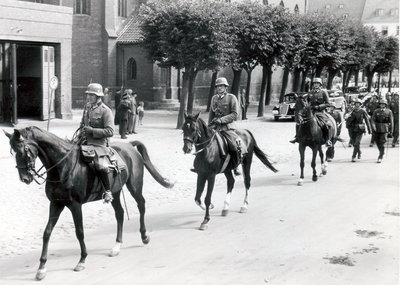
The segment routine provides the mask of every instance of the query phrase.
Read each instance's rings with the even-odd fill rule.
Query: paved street
[[[350,162],[352,149],[338,144],[334,161],[328,165],[328,174],[315,182],[311,182],[310,150],[306,151],[305,184],[301,187],[296,185],[299,175],[299,157],[297,146],[287,143],[294,135],[294,123],[290,121],[274,122],[269,110],[262,119],[256,117],[256,108],[251,108],[248,121],[237,122],[237,127],[250,129],[260,146],[276,164],[280,172],[274,173],[264,167],[256,157],[253,162],[249,212],[245,214],[237,213],[245,195],[242,177],[237,178],[232,197],[230,214],[226,217],[220,216],[225,194],[225,178],[219,174],[213,196],[215,208],[211,213],[211,220],[207,232],[197,230],[205,214],[194,202],[196,175],[189,171],[194,159],[193,155],[183,155],[182,131],[175,129],[177,112],[169,111],[146,111],[143,126],[138,127],[138,134],[129,138],[144,141],[152,160],[163,175],[177,181],[174,189],[163,189],[146,171],[144,189],[147,207],[146,220],[151,240],[147,246],[141,244],[136,206],[132,198],[125,193],[130,220],[125,220],[124,243],[120,255],[114,259],[107,256],[114,242],[116,226],[111,206],[96,202],[84,206],[85,237],[88,253],[85,270],[78,273],[72,271],[79,259],[79,246],[75,236],[70,212],[64,211],[50,241],[47,278],[41,284],[288,284],[363,285],[370,284],[397,285],[399,278],[399,166],[399,147],[389,149],[382,164],[377,164],[378,149],[368,147],[369,136],[364,137],[362,143],[363,159],[354,163]],[[39,262],[42,231],[47,221],[48,205],[42,186],[32,184],[28,186],[19,182],[14,158],[9,154],[8,138],[0,136],[0,170],[1,192],[0,222],[3,228],[0,238],[0,284],[25,284],[33,282]],[[81,112],[74,110],[74,121],[51,120],[50,130],[61,137],[71,137],[78,124]],[[24,127],[34,122],[22,119],[17,127]],[[343,137],[348,141],[347,130],[342,130]],[[36,122],[41,127],[46,128],[46,122]],[[12,128],[2,127],[11,133]],[[113,139],[120,140],[117,134]]]

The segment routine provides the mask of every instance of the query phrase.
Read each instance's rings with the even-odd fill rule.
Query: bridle
[[[206,144],[205,146],[198,150],[191,154],[196,155],[208,148],[216,134],[216,132],[214,132],[211,138],[205,141],[200,143],[196,143],[197,141],[201,136],[200,132],[198,129],[198,125],[196,120],[196,130],[193,132],[197,135],[193,136],[184,136],[183,140],[185,141],[183,142],[188,142],[194,145],[195,145],[195,147],[201,146],[205,144]]]
[[[35,161],[37,157],[30,147],[34,146],[36,148],[37,152],[41,151],[44,155],[46,153],[36,143],[31,141],[27,142],[23,142],[23,146],[25,154],[28,159],[26,165],[22,165],[17,162],[16,169],[27,169],[27,171],[32,177],[35,182],[40,185],[44,184],[46,182],[50,182],[55,183],[64,182],[68,178],[69,174],[68,174],[62,179],[55,181],[47,179],[44,175],[49,173],[53,169],[57,166],[61,164],[71,153],[75,148],[75,146],[79,144],[80,139],[75,142],[68,152],[57,162],[43,172],[39,173],[44,167],[43,164],[37,171],[35,168]],[[71,173],[75,168],[79,158],[78,154],[73,167],[69,172]],[[43,182],[39,182],[35,177],[39,177],[39,178],[43,179]]]

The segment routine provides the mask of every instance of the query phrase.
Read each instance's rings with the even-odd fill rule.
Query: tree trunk
[[[355,77],[355,86],[358,86],[358,80],[359,74],[359,70],[358,69],[354,71]]]
[[[282,85],[279,99],[279,103],[283,102],[284,96],[285,95],[288,82],[289,74],[290,72],[288,67],[285,67],[284,70],[282,82]]]
[[[257,117],[263,117],[264,111],[265,92],[267,83],[267,73],[268,73],[266,65],[263,65],[262,70],[262,82],[260,91],[260,95],[258,107],[258,112]]]
[[[345,85],[346,79],[347,81],[348,72],[347,70],[343,70],[342,75],[342,92],[344,93],[346,87]]]
[[[194,90],[195,80],[198,72],[196,69],[196,71],[192,69],[190,72],[189,76],[188,91],[188,99],[187,112],[188,114],[192,114],[193,110],[195,95]]]
[[[231,93],[236,95],[236,97],[239,93],[240,84],[241,78],[242,69],[238,70],[236,70],[233,68],[232,67],[234,76],[231,89]],[[247,90],[246,91],[247,93]]]
[[[321,76],[324,66],[319,65],[319,66],[316,67],[315,76],[317,77],[321,77]]]
[[[268,65],[268,70],[267,68],[268,73],[267,78],[267,85],[266,92],[265,105],[270,105],[271,98],[272,80],[272,76],[273,72],[272,69],[272,65]]]
[[[351,68],[348,72],[345,84],[345,87],[348,87],[349,85],[350,80],[351,78],[352,72]]]
[[[378,94],[381,93],[381,87],[380,89],[381,81],[381,73],[378,73],[378,79],[377,86],[378,92],[377,90]]]
[[[300,74],[302,75],[301,78],[301,84],[300,91],[303,92],[305,91],[305,87],[307,71],[304,71]]]
[[[392,82],[392,70],[390,70],[389,73],[388,89],[388,92],[391,92]]]
[[[328,90],[332,89],[333,78],[334,78],[337,72],[337,70],[329,69],[328,77],[327,88]]]
[[[212,75],[211,83],[208,96],[207,105],[207,112],[211,111],[210,110],[210,108],[211,100],[215,93],[215,83],[218,75],[218,71],[214,71]]]
[[[300,76],[301,70],[299,68],[295,68],[293,77],[293,90],[294,92],[298,92],[300,89],[299,90],[300,84]]]
[[[366,71],[367,81],[367,88],[368,92],[371,92],[373,80],[374,72],[369,70],[370,68],[367,67],[365,73]]]
[[[184,115],[186,112],[187,103],[188,99],[189,75],[187,71],[191,69],[189,68],[185,68],[185,71],[183,72],[182,79],[182,90],[180,104],[180,108],[177,121],[177,129],[181,129],[183,125],[184,121]]]

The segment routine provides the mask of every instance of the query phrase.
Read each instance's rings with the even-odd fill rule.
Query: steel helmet
[[[320,83],[322,86],[322,79],[321,78],[317,78],[317,77],[313,79],[312,83]]]
[[[86,91],[85,92],[85,93],[90,94],[94,94],[98,96],[104,96],[102,85],[97,83],[90,83],[88,86]]]
[[[379,102],[379,104],[386,104],[387,106],[387,100],[385,99],[380,99]]]
[[[355,103],[358,103],[362,104],[362,101],[358,98],[357,98],[352,101],[355,105]]]
[[[215,86],[222,85],[229,86],[229,85],[226,78],[224,77],[219,77],[221,78],[217,78],[215,84]]]

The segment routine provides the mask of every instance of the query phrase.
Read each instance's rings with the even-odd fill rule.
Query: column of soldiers
[[[385,97],[379,99],[378,95],[373,95],[370,101],[365,106],[365,111],[362,107],[362,102],[358,99],[352,102],[351,110],[345,115],[346,125],[348,129],[350,138],[350,143],[349,145],[354,147],[353,151],[352,160],[354,163],[356,156],[359,160],[361,156],[360,144],[363,133],[364,134],[368,131],[371,135],[370,147],[376,144],[378,148],[379,152],[377,163],[381,163],[385,153],[385,145],[388,146],[389,138],[393,137],[392,143],[392,147],[394,147],[398,144],[399,128],[399,94],[395,93],[391,101],[389,103]]]

